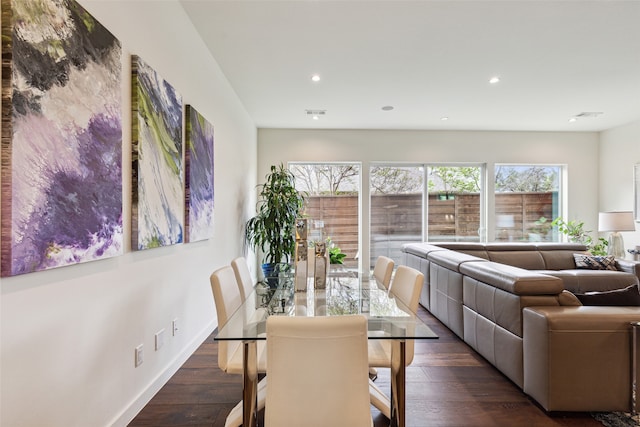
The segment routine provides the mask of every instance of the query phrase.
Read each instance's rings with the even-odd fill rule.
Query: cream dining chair
[[[252,278],[246,259],[243,257],[238,257],[231,262],[231,266],[234,272],[236,279],[238,285],[240,289],[240,294],[243,302],[250,295],[254,288],[255,283]]]
[[[417,313],[418,306],[421,289],[424,281],[424,275],[419,271],[410,267],[404,266],[399,266],[396,270],[394,278],[389,289],[390,294],[402,302],[413,314]],[[385,368],[390,368],[391,364],[391,340],[379,340],[377,339],[368,341],[368,358],[370,367]],[[371,403],[383,413],[388,418],[390,418],[390,399],[370,379],[370,393]],[[405,366],[412,364],[414,354],[414,340],[406,340]]]
[[[374,278],[379,282],[388,290],[390,284],[393,270],[395,265],[393,260],[385,256],[378,256],[378,257],[374,266],[373,273]]]
[[[373,427],[368,389],[367,336],[367,319],[362,315],[327,317],[297,317],[271,316],[267,318],[267,366],[269,381],[266,397],[265,427],[319,427],[332,426]]]
[[[243,301],[241,294],[240,287],[236,281],[235,273],[231,266],[224,266],[213,272],[210,277],[210,282],[215,305],[219,329],[223,327],[231,315],[235,313],[241,305]],[[230,341],[220,340],[218,344],[218,367],[226,373],[235,374],[243,374],[243,343],[239,341]],[[243,421],[243,404],[242,399],[232,410],[226,418],[225,427],[234,427],[241,426]],[[266,373],[266,349],[264,343],[259,342],[257,348],[258,373]],[[258,409],[264,408],[266,389],[266,376],[258,383],[257,398],[257,405]]]
[[[390,284],[393,271],[395,265],[394,261],[390,258],[385,256],[378,256],[375,263],[373,271],[373,276],[376,281],[383,285],[385,289],[389,289]],[[377,378],[377,369],[374,367],[369,367],[369,376],[374,382]]]

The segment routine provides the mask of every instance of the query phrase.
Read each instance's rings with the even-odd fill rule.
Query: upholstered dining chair
[[[218,328],[222,328],[231,315],[235,313],[241,305],[243,301],[233,268],[229,266],[224,266],[214,271],[210,277],[210,282],[217,314]],[[243,374],[243,343],[239,341],[228,341],[220,340],[218,344],[218,366],[224,372],[232,374]],[[242,402],[240,401],[227,416],[225,427],[234,427],[241,426],[243,421]],[[258,373],[266,373],[266,346],[260,341],[257,347]],[[266,388],[266,376],[258,383],[258,401],[257,405],[258,409],[264,408]]]
[[[333,426],[373,427],[368,390],[367,359],[367,319],[360,315],[326,317],[299,317],[271,316],[267,318],[267,366],[269,383],[266,395],[265,418],[265,427]]]
[[[404,266],[399,266],[396,270],[394,278],[389,288],[389,292],[406,306],[413,314],[417,313],[418,306],[421,289],[424,281],[424,275],[419,271],[410,267]],[[391,340],[379,340],[377,339],[368,341],[368,354],[369,366],[372,368],[390,368],[391,364]],[[390,399],[384,394],[380,388],[370,381],[370,393],[371,403],[383,413],[388,418],[390,418]],[[414,354],[414,340],[406,340],[405,366],[412,364]]]
[[[234,272],[236,279],[238,285],[240,289],[240,294],[243,302],[250,295],[253,290],[254,286],[254,282],[251,275],[246,259],[243,257],[237,257],[231,262],[231,266]]]
[[[393,260],[385,256],[378,256],[378,257],[374,266],[373,273],[374,278],[379,282],[386,288],[388,289],[390,284],[393,270],[395,265]]]
[[[389,287],[395,263],[391,258],[384,256],[378,256],[375,263],[373,271],[373,275],[374,279],[384,286],[384,288],[389,289]],[[377,369],[372,366],[369,369],[369,376],[374,382],[377,377]]]

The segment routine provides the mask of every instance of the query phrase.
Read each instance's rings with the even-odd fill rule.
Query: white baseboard
[[[115,427],[126,427],[135,417],[149,402],[155,395],[169,380],[180,368],[197,349],[211,334],[217,325],[213,321],[200,332],[166,368],[164,371],[160,372],[147,388],[140,393],[131,403],[128,407],[124,408],[113,420],[109,425]]]

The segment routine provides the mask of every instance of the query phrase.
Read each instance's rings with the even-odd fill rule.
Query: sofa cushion
[[[573,255],[575,262],[576,268],[580,269],[599,270],[608,270],[617,271],[616,263],[614,255],[608,256],[597,256],[581,254],[575,254]]]
[[[517,295],[558,295],[563,289],[563,282],[558,278],[503,264],[492,262],[467,262],[459,265],[459,271],[463,274],[480,281]]]
[[[584,306],[640,306],[640,293],[636,284],[623,289],[601,292],[590,292],[583,294],[577,294],[575,295],[581,302]]]
[[[444,250],[440,251],[432,251],[427,254],[427,259],[439,265],[456,272],[459,272],[460,265],[467,263],[473,263],[477,262],[484,263],[488,262],[484,259],[460,252],[448,250]]]
[[[594,291],[606,291],[624,288],[631,285],[638,284],[638,277],[632,274],[619,271],[603,270],[572,269],[570,270],[561,270],[557,271],[551,270],[538,270],[535,272],[560,278],[563,281],[564,289],[574,293],[584,293]]]
[[[451,250],[482,258],[488,260],[488,255],[484,243],[474,242],[433,242],[432,244],[442,248]]]
[[[574,255],[577,253],[587,255],[592,255],[587,251],[568,250],[554,249],[544,250],[540,250],[540,253],[544,260],[546,270],[562,270],[575,269],[576,265]]]
[[[538,270],[545,269],[545,263],[543,258],[539,251],[535,250],[512,250],[514,251],[506,250],[507,246],[499,249],[501,250],[488,249],[489,259],[494,262],[530,270]]]
[[[428,253],[437,250],[444,250],[443,248],[426,243],[409,243],[403,245],[402,250],[403,252],[415,255],[422,258],[427,258]]]

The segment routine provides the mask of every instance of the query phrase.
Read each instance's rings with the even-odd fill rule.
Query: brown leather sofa
[[[640,307],[593,307],[564,305],[576,303],[564,290],[578,293],[619,289],[639,283],[640,262],[617,260],[617,271],[576,269],[573,253],[588,253],[585,245],[557,243],[446,243],[404,244],[404,263],[421,271],[426,276],[420,303],[548,411],[610,411],[630,409],[631,371],[630,321],[640,321]]]

